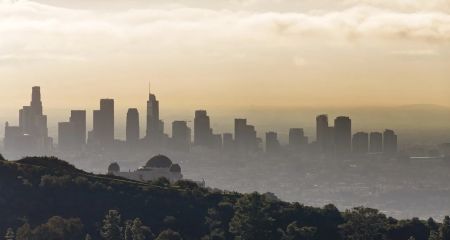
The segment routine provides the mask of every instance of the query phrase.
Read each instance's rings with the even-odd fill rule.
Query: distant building
[[[304,131],[302,128],[291,128],[289,131],[289,148],[292,150],[301,150],[305,148],[308,144],[308,137],[305,136]]]
[[[392,130],[386,129],[383,134],[383,153],[388,156],[392,156],[396,154],[398,151],[398,138],[394,131]]]
[[[147,123],[146,138],[152,143],[156,145],[160,145],[162,141],[164,133],[164,124],[160,119],[159,105],[159,101],[157,100],[155,95],[150,92],[149,93],[149,98],[147,102]]]
[[[326,115],[320,115],[316,117],[316,141],[321,151],[326,151],[328,147],[329,149],[330,138],[329,129],[328,116]]]
[[[337,157],[344,157],[351,153],[351,146],[352,130],[352,126],[351,119],[348,117],[340,116],[335,119],[334,133],[335,153]]]
[[[278,138],[278,134],[275,132],[267,132],[265,141],[266,143],[266,153],[277,153],[279,152],[281,147]]]
[[[369,134],[365,132],[359,132],[353,135],[352,144],[352,152],[355,154],[361,155],[368,154],[369,152]]]
[[[253,152],[257,151],[259,147],[257,146],[259,145],[256,131],[254,126],[252,125],[248,125],[247,123],[247,119],[235,119],[235,131],[234,135],[235,137],[235,141],[234,141],[236,149],[240,152]]]
[[[89,143],[96,146],[105,147],[111,147],[114,141],[114,99],[100,99],[100,110],[93,110],[93,129],[90,133]]]
[[[223,150],[229,152],[234,150],[234,142],[232,133],[224,133],[222,137],[223,141]]]
[[[7,122],[5,125],[5,136],[4,143],[6,152],[10,152],[15,155],[33,155],[48,154],[52,147],[52,139],[48,137],[47,116],[43,114],[43,109],[41,97],[40,87],[36,86],[32,88],[32,99],[29,106],[24,106],[19,112],[19,126],[10,126]]]
[[[183,178],[180,165],[176,164],[173,164],[171,160],[167,157],[162,155],[158,155],[153,157],[142,167],[134,171],[121,171],[118,163],[112,163],[108,168],[108,174],[122,177],[133,180],[145,182],[149,181],[153,181],[161,178],[165,178],[172,182],[175,182]]]
[[[139,114],[138,109],[134,108],[130,108],[127,112],[126,125],[126,141],[128,144],[135,145],[139,142],[140,138],[140,133]]]
[[[198,146],[211,147],[212,145],[212,131],[210,123],[210,118],[205,110],[197,110],[196,112],[195,110],[194,127],[194,145]]]
[[[174,121],[172,124],[172,133],[171,144],[174,149],[180,151],[185,151],[185,152],[189,151],[191,142],[191,130],[188,126],[186,121]]]
[[[86,124],[86,111],[84,110],[73,110],[72,109],[70,118],[70,122],[73,126],[74,132],[73,138],[74,136],[74,148],[77,150],[81,150],[86,143],[86,133],[87,129]]]
[[[371,132],[370,135],[370,145],[369,152],[372,153],[382,153],[383,151],[383,134],[379,132]]]

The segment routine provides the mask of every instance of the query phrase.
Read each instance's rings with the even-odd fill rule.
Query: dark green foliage
[[[0,156],[0,161],[5,161],[5,159],[1,153]]]
[[[239,199],[235,206],[235,213],[230,223],[230,232],[240,239],[250,240],[271,239],[276,239],[276,231],[273,230],[275,220],[270,213],[271,207],[271,203],[262,195],[253,192],[252,194],[246,195]]]
[[[341,230],[345,240],[384,240],[388,225],[386,216],[378,211],[379,210],[368,208],[358,207],[351,210],[346,211],[344,215],[346,222],[341,226]]]
[[[123,238],[122,237],[121,216],[119,212],[115,210],[110,210],[103,221],[103,223],[101,235],[105,240],[120,240]]]
[[[450,240],[450,217],[448,216],[447,215],[444,219],[444,220],[440,229],[440,236],[441,240]]]
[[[157,240],[182,240],[182,239],[181,235],[177,232],[174,231],[170,229],[168,230],[166,230],[160,233],[156,239]]]
[[[15,234],[13,229],[12,228],[8,228],[4,238],[6,240],[14,240],[15,238]]]
[[[407,240],[412,237],[418,240],[450,240],[450,220],[447,216],[442,225],[431,219],[424,221],[417,219],[399,221],[385,216],[376,210],[362,207],[348,211],[343,214],[332,204],[321,208],[306,207],[298,203],[288,203],[280,201],[272,194],[240,194],[207,189],[191,181],[182,181],[172,184],[165,179],[144,183],[113,176],[91,174],[77,169],[71,165],[55,158],[26,158],[16,162],[0,161],[0,232],[7,233],[8,228],[16,229],[15,239],[20,240],[84,239],[151,240],[155,239],[153,232],[160,233],[156,239],[214,240],[398,240]],[[122,218],[135,220],[122,222]]]

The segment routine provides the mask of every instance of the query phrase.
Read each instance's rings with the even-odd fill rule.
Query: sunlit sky
[[[40,85],[43,89],[46,109],[97,108],[99,98],[114,97],[119,108],[144,107],[149,81],[162,104],[162,108],[173,111],[184,109],[188,111],[198,108],[230,109],[249,106],[274,107],[307,106],[393,106],[413,104],[431,104],[450,106],[450,0],[307,0],[303,1],[283,0],[134,0],[130,1],[84,0],[44,0],[38,1],[14,0],[0,1],[0,110],[9,113],[28,103],[31,86]]]

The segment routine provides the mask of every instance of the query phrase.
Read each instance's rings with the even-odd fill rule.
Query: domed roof
[[[115,163],[110,164],[108,168],[108,172],[120,172],[120,165],[119,167],[118,163],[115,162]]]
[[[172,164],[172,161],[166,156],[162,155],[158,155],[153,157],[146,163],[145,168],[170,168]]]
[[[170,172],[174,172],[178,173],[181,172],[181,168],[179,164],[173,164],[170,168]]]

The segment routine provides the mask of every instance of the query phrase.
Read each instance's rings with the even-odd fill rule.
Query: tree
[[[283,235],[282,240],[314,240],[317,232],[317,228],[313,227],[304,227],[300,226],[297,222],[293,222],[287,226],[286,232],[283,232]]]
[[[127,220],[125,223],[124,238],[124,240],[133,240],[132,227],[132,222],[131,220]]]
[[[135,240],[144,240],[145,238],[145,230],[149,231],[149,229],[143,225],[140,219],[138,218],[136,218],[133,222],[131,230],[132,234],[132,239]]]
[[[0,156],[0,161],[5,161],[5,159],[1,153]]]
[[[16,240],[29,240],[31,237],[31,228],[29,224],[27,223],[26,223],[22,225],[22,226],[17,229],[16,236]]]
[[[86,240],[92,240],[92,236],[91,238],[90,234],[86,234],[85,239]]]
[[[15,234],[12,228],[8,228],[4,238],[6,240],[14,240],[15,238]]]
[[[439,232],[437,231],[431,231],[429,236],[428,240],[440,240]]]
[[[273,231],[273,224],[274,220],[271,216],[269,211],[271,206],[269,202],[262,196],[256,193],[247,194],[240,198],[236,204],[235,209],[235,213],[230,223],[230,232],[240,239],[251,240],[272,239],[275,231]]]
[[[181,235],[177,232],[174,231],[170,229],[169,229],[160,233],[156,239],[154,240],[182,240],[182,239]]]
[[[448,216],[445,217],[440,229],[440,236],[441,240],[450,240],[450,217]]]
[[[347,210],[344,215],[346,222],[340,226],[342,234],[344,239],[349,240],[384,240],[387,226],[387,220],[386,216],[375,209],[360,207],[358,207],[351,210]]]
[[[104,221],[103,219],[103,224],[102,228],[101,235],[105,240],[122,240],[122,235],[121,218],[120,213],[116,210],[109,210],[108,214],[106,215]]]

